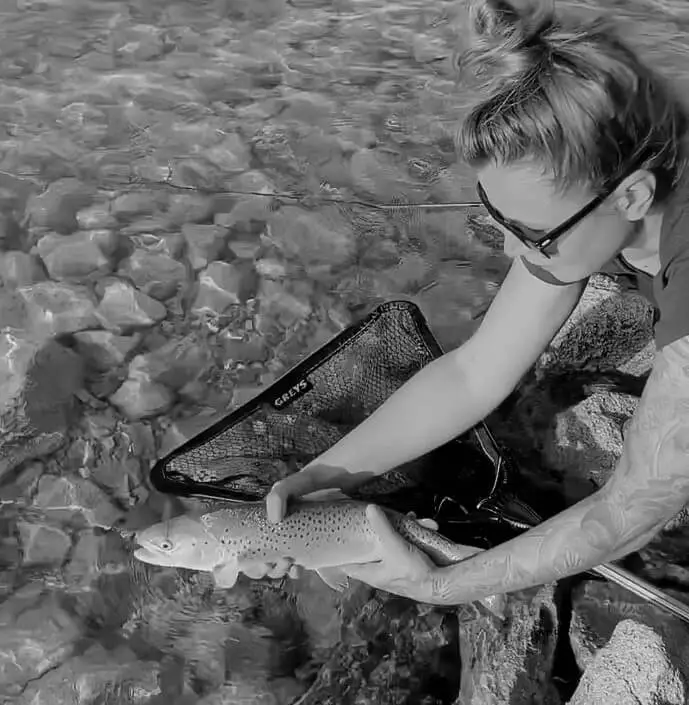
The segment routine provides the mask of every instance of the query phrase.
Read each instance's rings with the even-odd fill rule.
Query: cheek
[[[604,266],[619,252],[625,241],[627,230],[624,223],[620,223],[617,219],[607,218],[592,221],[580,231],[575,233],[563,243],[561,252],[564,259],[572,263],[578,263],[592,270],[596,270]]]

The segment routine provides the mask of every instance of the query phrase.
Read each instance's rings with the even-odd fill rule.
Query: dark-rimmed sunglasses
[[[578,223],[604,202],[633,170],[630,170],[614,181],[601,193],[561,224],[543,235],[541,231],[535,231],[520,223],[507,219],[491,204],[480,182],[477,183],[477,194],[482,204],[494,220],[520,240],[524,245],[550,259],[551,255],[546,251],[548,247],[569,231]]]

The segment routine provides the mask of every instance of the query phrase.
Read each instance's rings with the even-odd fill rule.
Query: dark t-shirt
[[[637,290],[655,306],[655,334],[656,348],[660,349],[684,336],[689,336],[689,169],[668,202],[663,219],[659,246],[660,270],[655,276],[634,268],[619,255],[600,271],[612,275],[628,288]],[[559,283],[542,270],[522,258],[525,267],[536,277],[550,283]]]

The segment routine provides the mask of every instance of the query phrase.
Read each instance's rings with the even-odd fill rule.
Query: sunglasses
[[[612,194],[619,185],[631,172],[628,172],[610,184],[603,193],[597,196],[561,224],[543,235],[543,231],[536,231],[522,224],[504,217],[490,202],[480,182],[477,183],[477,193],[481,203],[490,215],[498,224],[506,229],[516,237],[529,249],[537,251],[549,260],[552,256],[547,252],[547,248],[568,232],[577,224],[598,207]]]

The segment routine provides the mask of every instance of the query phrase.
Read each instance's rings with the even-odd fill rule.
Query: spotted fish
[[[235,585],[240,569],[240,561],[275,562],[282,558],[291,558],[296,564],[316,572],[327,585],[339,592],[346,587],[348,579],[341,566],[348,563],[360,563],[380,560],[382,556],[380,543],[366,516],[366,503],[353,500],[333,501],[303,501],[296,504],[282,521],[275,524],[268,521],[264,502],[233,503],[224,508],[201,515],[182,515],[137,532],[136,539],[140,547],[133,552],[137,559],[150,564],[212,572],[218,587],[229,588]],[[397,532],[410,543],[422,550],[439,566],[452,565],[482,550],[457,544],[407,516],[385,508],[385,514]],[[503,596],[493,596],[481,602],[492,612],[502,618]]]

